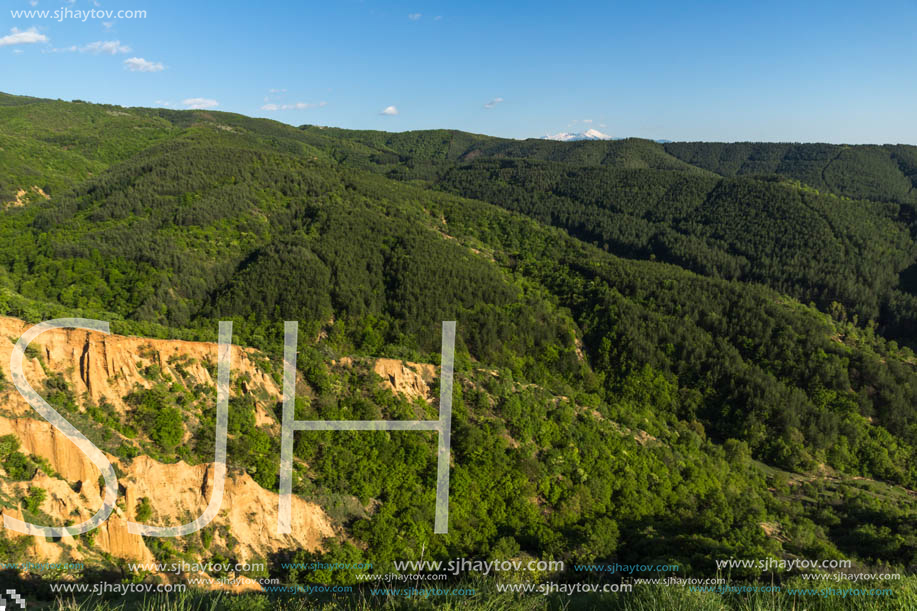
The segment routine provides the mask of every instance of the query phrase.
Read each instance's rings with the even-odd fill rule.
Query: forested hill
[[[843,316],[876,322],[883,334],[914,346],[917,329],[917,268],[915,262],[917,147],[747,143],[725,144],[691,143],[662,144],[638,139],[565,143],[537,140],[513,141],[444,130],[395,134],[306,127],[311,143],[347,165],[369,169],[403,180],[421,180],[438,189],[487,201],[562,228],[570,234],[620,256],[667,261],[708,276],[762,283],[825,310],[841,308]]]
[[[854,145],[744,142],[738,143],[678,142],[661,143],[635,138],[606,141],[557,142],[538,139],[512,140],[467,133],[455,130],[436,130],[396,133],[302,126],[315,137],[314,143],[332,147],[344,138],[376,154],[371,161],[378,163],[394,158],[385,155],[395,155],[399,161],[419,162],[444,161],[469,161],[478,158],[519,159],[562,162],[580,165],[611,165],[620,167],[682,170],[703,169],[722,176],[759,175],[776,175],[799,181],[817,189],[857,199],[916,203],[917,196],[917,145]]]
[[[818,189],[857,199],[916,203],[917,197],[917,147],[908,145],[854,145],[759,143],[670,143],[665,145],[665,150],[679,159],[725,176],[756,174],[775,174],[794,179]]]
[[[555,557],[578,561],[677,562],[686,568],[711,569],[715,558],[797,555],[812,558],[850,557],[865,565],[909,566],[917,555],[913,490],[917,485],[917,372],[912,349],[917,311],[908,275],[917,258],[902,162],[895,177],[864,191],[878,170],[847,170],[848,179],[813,185],[779,164],[764,173],[701,160],[728,157],[703,145],[664,145],[641,140],[567,143],[505,140],[450,131],[391,134],[291,126],[230,113],[131,108],[0,95],[0,313],[34,321],[66,315],[112,320],[114,332],[216,340],[217,320],[235,320],[235,339],[279,360],[283,320],[300,320],[301,417],[315,419],[428,418],[436,406],[385,393],[371,372],[341,367],[342,359],[388,357],[437,364],[441,320],[458,321],[450,534],[432,537],[436,440],[422,434],[297,433],[296,493],[323,503],[350,544],[328,546],[327,558],[385,564],[424,552],[434,558]],[[166,443],[143,432],[166,411],[195,438],[212,437],[213,412],[179,385],[151,370],[153,389],[128,396],[137,411],[116,422],[88,410],[124,461],[141,451],[165,461],[207,462],[212,446]],[[230,463],[266,488],[277,490],[278,441],[242,399],[232,403]],[[156,548],[162,557],[202,547],[196,540],[181,548]],[[880,165],[882,148],[864,148],[864,158]],[[44,390],[60,403],[67,390],[53,384]]]

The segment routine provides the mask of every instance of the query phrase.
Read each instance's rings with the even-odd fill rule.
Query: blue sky
[[[914,0],[806,2],[479,2],[343,0],[262,2],[176,2],[169,0],[6,0],[0,16],[0,91],[53,98],[76,99],[133,106],[208,107],[288,122],[390,130],[453,128],[508,137],[528,137],[593,128],[611,135],[684,140],[735,140],[917,143],[917,4]],[[13,17],[11,10],[63,10],[76,11],[146,10],[144,19]]]

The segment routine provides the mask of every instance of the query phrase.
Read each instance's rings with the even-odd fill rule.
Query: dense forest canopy
[[[445,130],[395,134],[287,125],[221,112],[141,109],[0,96],[0,302],[4,313],[34,321],[66,314],[112,320],[122,333],[215,340],[218,320],[236,320],[236,341],[279,355],[283,320],[301,321],[300,369],[311,391],[300,409],[310,418],[408,418],[417,407],[374,390],[372,377],[330,366],[342,354],[438,362],[440,320],[458,320],[452,525],[448,537],[431,538],[435,440],[423,434],[298,433],[295,453],[311,470],[296,480],[298,494],[326,499],[347,495],[380,504],[376,514],[346,513],[341,521],[356,544],[333,547],[330,556],[362,556],[381,565],[422,547],[435,557],[554,556],[579,561],[661,559],[709,569],[714,558],[789,553],[906,566],[917,561],[916,504],[905,491],[917,486],[917,295],[916,147],[793,144],[515,141]],[[175,445],[177,399],[164,389],[131,395],[137,421],[117,426],[160,427],[150,443],[162,460],[205,461],[211,448]],[[254,473],[259,485],[275,490],[278,442],[256,427],[248,403],[234,402],[232,467]],[[781,537],[769,536],[760,525],[781,523]]]

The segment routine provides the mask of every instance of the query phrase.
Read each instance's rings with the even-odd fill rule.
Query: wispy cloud
[[[270,103],[264,104],[261,108],[261,110],[270,111],[301,110],[306,110],[314,108],[323,107],[328,103],[323,101],[318,103],[309,103],[299,102],[291,104],[284,104]]]
[[[110,30],[114,24],[115,23],[110,21],[108,22],[102,22],[102,25],[105,30]]]
[[[585,119],[581,121],[586,124],[590,124],[594,121],[591,119]]]
[[[497,97],[484,104],[484,108],[487,109],[492,109],[505,100],[501,97]]]
[[[167,107],[172,105],[172,103],[168,101],[158,100],[156,100],[155,103],[158,106],[163,106]]]
[[[306,110],[326,106],[327,102],[324,101],[316,103],[298,102],[288,102],[284,100],[286,94],[288,90],[285,88],[273,88],[268,90],[268,95],[263,98],[264,104],[261,108],[261,110],[273,112],[277,111],[300,110]]]
[[[154,62],[143,59],[145,58],[134,57],[125,60],[124,63],[126,69],[134,72],[159,72],[164,70],[165,66],[160,62]]]
[[[202,109],[213,108],[219,105],[218,101],[211,99],[197,97],[199,98],[191,98],[183,100],[182,104],[191,109]]]
[[[40,33],[33,27],[25,31],[21,31],[15,27],[10,30],[10,34],[0,37],[0,47],[24,44],[31,44],[49,41],[48,37]]]
[[[391,105],[384,109],[378,114],[382,115],[389,116],[394,116],[400,114],[396,106]]]
[[[96,54],[109,54],[113,55],[121,53],[127,53],[131,51],[130,47],[121,44],[120,41],[114,40],[116,41],[98,41],[90,43],[78,49],[80,52]]]
[[[412,21],[416,21],[420,19],[421,19],[422,15],[421,13],[410,13],[412,14],[408,14],[408,19]]]

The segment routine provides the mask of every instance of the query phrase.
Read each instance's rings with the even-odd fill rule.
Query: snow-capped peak
[[[597,130],[590,128],[584,132],[572,133],[568,133],[564,132],[553,135],[543,137],[543,139],[561,141],[597,140],[610,140],[612,137]]]

